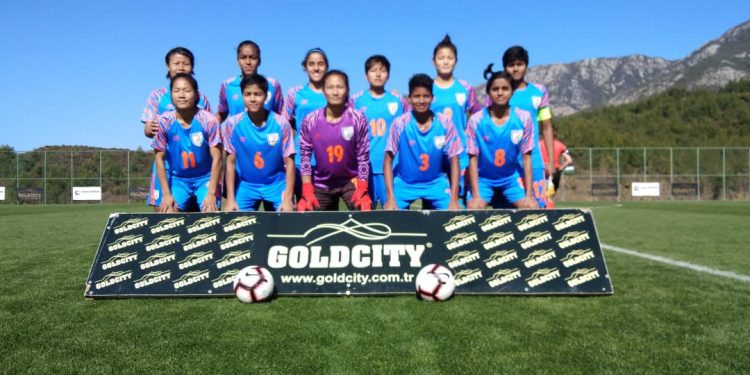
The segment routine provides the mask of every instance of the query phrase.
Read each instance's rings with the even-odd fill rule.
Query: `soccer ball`
[[[455,283],[454,276],[448,268],[439,264],[430,264],[421,269],[416,278],[416,287],[418,299],[431,301],[444,301],[448,299],[452,296],[455,289]]]
[[[233,289],[236,296],[242,303],[249,303],[260,302],[268,299],[272,294],[274,290],[274,281],[270,272],[264,267],[254,265],[243,268],[235,277],[233,283]]]

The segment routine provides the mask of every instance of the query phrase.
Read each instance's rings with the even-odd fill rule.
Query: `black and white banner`
[[[246,212],[206,214],[113,214],[109,219],[86,284],[85,297],[222,296],[232,295],[232,280],[242,267],[261,264],[272,272],[279,295],[411,294],[415,291],[415,277],[421,268],[432,263],[440,263],[449,267],[455,275],[458,294],[609,294],[613,292],[591,213],[579,210],[486,210],[482,211],[393,211],[292,213]]]

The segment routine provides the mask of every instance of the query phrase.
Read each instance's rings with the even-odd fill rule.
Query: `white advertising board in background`
[[[72,201],[101,201],[101,186],[90,186],[88,187],[72,187]]]
[[[660,197],[660,183],[656,182],[633,182],[631,189],[631,195],[634,197]]]
[[[5,187],[0,186],[0,201],[4,201],[5,199]]]

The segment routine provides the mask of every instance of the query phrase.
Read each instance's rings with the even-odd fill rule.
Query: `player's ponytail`
[[[442,40],[435,46],[433,53],[433,61],[437,55],[438,51],[443,48],[447,48],[451,50],[454,54],[456,58],[457,61],[458,57],[457,48],[456,46],[451,40],[450,36],[447,33]]]
[[[498,79],[505,79],[509,83],[513,83],[512,76],[507,72],[502,70],[498,71],[493,71],[492,68],[494,64],[489,64],[483,73],[483,77],[486,79],[485,92],[489,95],[491,87],[494,81]],[[511,85],[512,89],[514,87]]]
[[[483,73],[483,77],[486,81],[487,80],[491,77],[493,73],[492,68],[494,64],[492,63],[490,63],[484,71]]]

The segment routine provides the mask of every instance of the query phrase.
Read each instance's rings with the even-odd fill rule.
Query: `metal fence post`
[[[127,202],[130,203],[130,154],[130,150],[126,150],[127,168],[126,174],[127,184]]]
[[[99,165],[99,185],[101,194],[100,205],[103,201],[103,190],[102,171],[102,151],[100,148],[99,153],[100,162]]]
[[[620,199],[620,189],[621,191],[620,184],[620,148],[616,148],[616,172],[617,192],[617,200],[619,203]]]
[[[673,148],[671,147],[669,148],[670,154],[670,185],[669,190],[670,200],[671,200],[675,199],[672,193],[672,187],[674,183],[673,159]]]
[[[19,162],[20,158],[20,152],[16,153],[16,200],[18,205],[20,203],[18,199],[18,192],[20,188]]]
[[[647,149],[645,146],[643,149],[643,182],[646,182],[647,180]]]
[[[589,180],[590,184],[589,189],[589,200],[593,200],[593,196],[591,194],[592,189],[593,185],[593,174],[592,176],[593,163],[592,148],[589,148]]]
[[[47,169],[48,165],[47,156],[47,152],[45,149],[44,154],[44,165],[43,172],[44,180],[43,178],[44,186],[44,203],[46,206],[47,202]]]
[[[723,187],[722,200],[726,200],[726,149],[724,146],[722,149],[722,173]]]
[[[696,148],[696,170],[697,190],[697,200],[701,201],[701,193],[700,172],[700,148]]]

